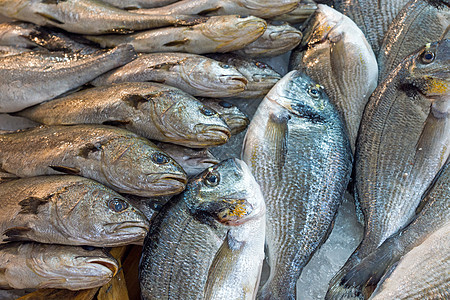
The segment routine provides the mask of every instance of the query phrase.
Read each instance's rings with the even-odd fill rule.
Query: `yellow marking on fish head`
[[[428,79],[428,83],[426,91],[427,94],[434,94],[432,95],[441,94],[446,94],[449,90],[450,83],[448,81],[434,78],[426,78]]]

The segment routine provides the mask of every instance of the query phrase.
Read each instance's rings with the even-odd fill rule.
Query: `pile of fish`
[[[449,271],[450,181],[450,3],[446,0],[349,0],[285,0],[279,1],[255,0],[0,0],[0,14],[13,20],[0,24],[0,117],[28,119],[29,128],[0,131],[0,197],[6,208],[0,219],[0,289],[31,289],[50,288],[87,291],[92,299],[106,293],[112,299],[296,299],[296,285],[304,267],[329,236],[345,192],[354,195],[357,216],[364,225],[363,240],[330,283],[325,299],[450,299]],[[290,55],[288,72],[278,73],[266,63],[267,58]],[[123,268],[133,268],[138,286],[126,289]],[[261,276],[264,260],[270,268],[267,280]],[[53,297],[72,297],[69,292]]]

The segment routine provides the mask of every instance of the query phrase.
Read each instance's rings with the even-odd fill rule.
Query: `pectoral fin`
[[[278,115],[271,113],[267,124],[265,132],[264,137],[272,147],[274,150],[273,154],[277,163],[277,168],[280,172],[284,166],[286,158],[287,152],[288,125],[289,115]]]

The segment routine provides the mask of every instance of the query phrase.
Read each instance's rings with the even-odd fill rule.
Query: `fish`
[[[43,124],[50,125],[95,124],[113,125],[133,132],[143,137],[154,140],[173,143],[189,147],[200,148],[223,144],[227,142],[231,134],[230,130],[227,125],[217,112],[197,100],[188,94],[176,88],[161,84],[146,82],[128,82],[111,85],[96,87],[83,90],[64,97],[55,99],[27,109],[15,114]]]
[[[171,4],[180,0],[124,0],[102,0],[102,2],[104,2],[119,8],[127,9],[148,8],[159,7]]]
[[[33,23],[42,26],[57,27],[72,33],[85,34],[128,33],[135,30],[142,30],[167,26],[172,25],[192,25],[203,22],[207,19],[202,17],[189,15],[146,15],[138,14],[117,8],[98,0],[1,0],[0,4],[0,14],[10,18]]]
[[[346,272],[377,248],[381,243],[408,223],[413,216],[422,196],[446,161],[450,153],[450,75],[450,40],[446,39],[426,45],[406,58],[402,62],[377,88],[369,99],[361,123],[355,157],[355,199],[362,212],[365,226],[363,240],[344,265],[331,281],[330,286],[339,284]]]
[[[378,56],[379,68],[379,78],[380,82],[384,80],[391,71],[407,56],[425,44],[447,37],[450,26],[450,3],[438,0],[411,0],[405,5],[392,22],[382,42]]]
[[[258,39],[239,50],[232,52],[244,57],[256,58],[267,57],[272,57],[280,55],[294,49],[302,40],[302,32],[285,22],[279,24],[279,22],[269,22],[266,31]]]
[[[376,249],[350,270],[343,278],[339,285],[332,286],[329,291],[328,297],[332,298],[336,298],[340,295],[350,298],[358,298],[362,299],[370,297],[371,292],[375,289],[382,278],[383,274],[388,274],[391,269],[395,266],[402,257],[429,238],[431,234],[450,223],[450,158],[435,177],[432,183],[424,194],[413,218],[407,225],[388,238]],[[396,297],[388,297],[392,299],[399,299]]]
[[[147,197],[175,194],[183,190],[187,181],[186,174],[178,164],[148,140],[126,130],[104,125],[74,125],[70,126],[42,126],[6,134],[0,135],[0,179],[2,173],[11,174],[17,177],[29,177],[43,175],[60,175],[64,174],[77,175],[95,180],[118,192]]]
[[[257,98],[264,97],[272,87],[282,76],[267,64],[254,59],[248,58],[233,54],[209,54],[208,57],[227,65],[234,67],[246,78],[247,82],[246,88],[243,92],[233,95],[233,97],[248,98]]]
[[[308,18],[317,8],[317,4],[312,0],[301,0],[297,8],[287,13],[273,17],[271,20],[276,21],[282,21],[287,22],[291,24],[296,24],[305,22]]]
[[[213,97],[229,97],[240,93],[245,90],[248,80],[239,72],[233,67],[203,56],[194,54],[169,52],[167,53],[156,53],[140,55],[136,60],[112,71],[106,73],[100,76],[91,82],[94,86],[109,85],[113,83],[130,82],[143,82],[150,81],[162,83],[176,87],[194,96]]]
[[[410,0],[331,0],[327,1],[321,1],[350,18],[361,30],[366,38],[376,56],[378,55],[383,38],[388,30],[388,27],[403,7]]]
[[[273,87],[260,104],[249,126],[244,141],[242,156],[261,187],[267,209],[266,243],[270,270],[269,278],[259,291],[258,299],[296,299],[296,283],[304,267],[315,252],[327,238],[331,231],[337,210],[341,202],[349,180],[352,166],[352,154],[348,138],[341,117],[320,86],[302,72],[294,70],[288,73]]]
[[[413,249],[404,256],[394,270],[384,281],[374,294],[371,299],[375,300],[390,299],[448,299],[450,296],[450,287],[448,271],[450,268],[450,257],[449,253],[450,243],[450,224],[447,225],[430,236],[425,242]]]
[[[132,10],[136,13],[159,15],[186,14],[210,16],[217,15],[231,15],[235,14],[244,15],[250,15],[266,19],[292,11],[299,5],[300,0],[284,0],[273,2],[275,1],[263,0],[198,0],[194,1],[190,0],[182,0],[169,5],[157,8]]]
[[[137,51],[149,53],[162,52],[185,52],[199,54],[218,52],[228,52],[240,49],[254,41],[266,31],[266,22],[262,19],[251,16],[243,17],[236,15],[228,15],[226,16],[213,16],[203,23],[192,26],[172,27],[168,27],[138,32],[130,35],[112,35],[86,36],[87,39],[97,43],[102,47],[113,47],[125,43],[131,44]]]
[[[0,245],[0,264],[2,272],[0,272],[0,288],[5,289],[21,289],[54,288],[77,290],[92,288],[101,286],[109,282],[118,271],[119,267],[117,261],[110,255],[99,249],[86,250],[81,247],[60,245],[54,245],[35,243],[21,243],[17,242]]]
[[[19,54],[26,52],[30,52],[31,50],[26,48],[22,48],[9,46],[0,46],[0,58],[3,57],[11,56]]]
[[[160,143],[162,142],[156,144],[157,146],[175,160],[183,169],[186,173],[189,178],[196,175],[208,168],[214,165],[220,163],[207,148],[199,149],[194,149],[187,147],[177,145],[168,143]]]
[[[5,79],[0,82],[0,112],[16,112],[31,106],[38,104],[56,97],[72,89],[77,88],[109,70],[119,67],[131,61],[136,57],[136,53],[131,45],[122,45],[108,51],[100,51],[92,54],[86,55],[75,53],[71,53],[40,51],[27,52],[17,55],[0,58],[0,76]]]
[[[122,196],[101,184],[89,179],[77,176],[65,175],[51,175],[17,179],[0,183],[0,196],[4,212],[0,217],[0,230],[1,234],[0,243],[19,241],[32,241],[51,244],[76,245],[87,245],[99,247],[113,247],[120,246],[143,240],[148,231],[149,224],[145,216]]]
[[[315,81],[321,84],[332,102],[336,106],[344,120],[349,137],[353,153],[354,151],[359,127],[365,106],[370,96],[377,86],[378,76],[378,66],[376,58],[370,46],[367,42],[362,32],[351,19],[337,11],[325,5],[319,4],[317,9],[302,29],[304,37],[300,46],[294,50],[291,55],[289,68],[302,70]]]
[[[153,217],[150,230],[145,240],[139,267],[139,278],[142,299],[254,299],[258,285],[264,254],[265,207],[263,198],[258,185],[245,164],[238,159],[228,159],[206,170],[190,180],[185,191],[167,204]]]
[[[248,126],[250,122],[249,118],[247,117],[245,113],[241,111],[238,107],[231,103],[227,101],[221,99],[211,98],[198,98],[202,103],[218,112],[220,116],[225,122],[230,129],[232,135],[235,135],[245,130]]]

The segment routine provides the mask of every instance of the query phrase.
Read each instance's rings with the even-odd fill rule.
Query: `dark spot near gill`
[[[143,103],[147,103],[151,97],[151,95],[149,95],[146,97],[136,94],[128,94],[122,97],[122,101],[126,103],[128,105],[136,109],[137,109],[140,104]]]
[[[403,84],[399,86],[399,89],[405,93],[409,98],[415,98],[418,94],[419,91],[417,89],[414,85],[414,83],[410,83],[412,84]]]
[[[39,206],[43,205],[49,202],[50,197],[52,196],[49,196],[45,198],[31,197],[27,198],[23,200],[18,203],[21,207],[21,212],[20,210],[19,214],[38,214],[38,210]]]
[[[322,116],[313,110],[309,107],[300,103],[296,103],[292,105],[292,107],[295,112],[299,117],[310,120],[313,123],[326,123],[326,119]]]
[[[215,229],[217,228],[214,217],[208,212],[206,211],[194,209],[191,209],[190,211],[192,216],[198,221],[203,224],[205,224]]]
[[[101,144],[99,143],[97,144],[87,144],[81,148],[80,149],[78,155],[78,156],[82,157],[86,159],[89,157],[89,154],[97,152],[101,150]],[[104,121],[103,125],[105,123]],[[54,169],[53,166],[52,168]],[[65,171],[60,171],[63,172]],[[106,122],[108,122],[107,120]],[[105,125],[107,125],[106,123]],[[60,166],[59,168],[61,168]],[[64,168],[63,166],[62,168]],[[59,171],[58,169],[57,171]],[[79,171],[78,172],[79,174]]]

